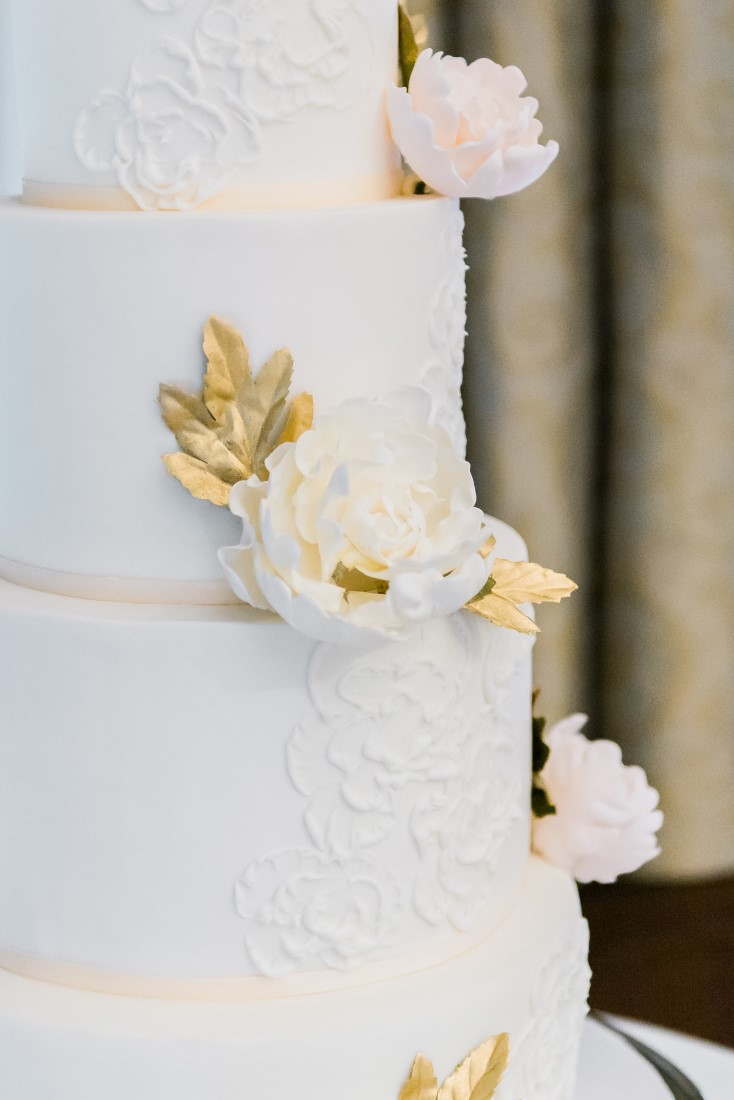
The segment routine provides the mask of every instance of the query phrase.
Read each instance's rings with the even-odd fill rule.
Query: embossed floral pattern
[[[290,120],[302,111],[320,108],[345,109],[366,93],[374,57],[373,28],[355,0],[218,0],[207,5],[188,43],[175,37],[162,39],[132,61],[126,90],[104,89],[78,114],[74,131],[74,148],[83,166],[93,172],[115,172],[119,183],[143,210],[193,209],[222,191],[243,167],[259,159],[262,150],[261,123]],[[138,0],[144,8],[162,18],[185,8],[189,0]]]
[[[322,646],[317,649],[309,672],[314,709],[295,730],[288,749],[288,767],[296,788],[310,799],[305,820],[315,844],[342,855],[379,842],[395,825],[395,794],[410,783],[440,784],[460,779],[463,770],[462,751],[472,729],[462,698],[474,661],[471,645],[478,624],[459,616],[415,630],[407,639],[357,656],[341,648]]]
[[[463,244],[464,218],[458,211],[445,231],[443,247],[446,258],[443,266],[446,276],[433,302],[430,325],[430,339],[436,358],[426,368],[422,382],[434,401],[437,417],[449,433],[459,454],[463,456],[466,451],[466,432],[461,399],[464,345],[466,332],[466,254]]]
[[[500,854],[517,821],[521,820],[522,787],[512,768],[511,744],[485,712],[475,738],[474,753],[469,753],[460,781],[446,785],[443,791],[428,794],[413,816],[412,831],[422,856],[414,897],[415,908],[425,920],[434,925],[450,922],[457,929],[466,930],[473,924],[486,904],[492,888]]]
[[[530,657],[536,640],[535,636],[521,634],[517,632],[503,632],[499,630],[492,630],[487,637],[487,645],[482,674],[485,700],[491,717],[501,723],[506,722],[509,717],[510,686],[519,669]]]
[[[240,83],[240,97],[262,120],[286,120],[301,111],[317,107],[344,108],[354,101],[365,89],[372,61],[372,42],[369,25],[354,0],[221,0],[212,5],[203,16],[196,32],[196,49],[203,63],[236,73]]]
[[[513,1043],[515,1056],[511,1058],[509,1067],[495,1100],[516,1100],[520,1095],[525,1100],[573,1100],[578,1057],[584,1021],[586,1016],[591,973],[588,963],[588,924],[580,918],[574,932],[563,939],[539,970],[531,996],[531,1022],[519,1042]]]
[[[527,666],[533,641],[461,614],[423,624],[399,640],[361,651],[322,643],[313,650],[308,676],[312,707],[294,729],[287,750],[287,768],[293,784],[305,798],[304,821],[312,846],[257,860],[237,883],[237,909],[247,922],[247,944],[254,965],[265,973],[280,974],[298,968],[352,966],[385,952],[393,935],[400,935],[410,923],[466,929],[474,922],[490,898],[508,843],[528,819],[529,761],[521,763],[529,745],[515,735],[517,718],[510,704],[520,671]],[[398,829],[393,849],[406,852],[399,894],[381,856],[381,843]]]
[[[376,952],[389,946],[396,930],[400,907],[399,889],[393,877],[369,854],[346,860],[310,849],[291,849],[252,863],[236,884],[236,907],[248,923],[246,942],[252,961],[260,972],[272,977],[284,976],[296,970],[323,967],[342,968],[367,960]]]
[[[172,39],[161,39],[151,50],[134,59],[125,95],[106,90],[78,116],[74,134],[75,149],[82,163],[92,171],[115,170],[120,184],[142,209],[190,209],[215,195],[231,178],[237,168],[257,158],[260,150],[259,124],[252,114],[224,89],[206,88],[195,56],[184,44]]]

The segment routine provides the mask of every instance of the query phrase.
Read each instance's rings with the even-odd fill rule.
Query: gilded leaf
[[[247,348],[241,335],[234,327],[217,317],[211,317],[205,328],[203,348],[207,359],[207,367],[204,384],[203,399],[206,406],[217,420],[221,418],[224,408],[237,400],[238,396],[252,384],[252,375]]]
[[[491,534],[481,547],[479,552],[482,558],[486,560],[490,556],[496,545],[496,538]]]
[[[278,445],[285,443],[295,443],[303,434],[311,429],[313,423],[314,413],[313,397],[307,393],[301,393],[293,399],[288,417],[285,425],[278,440]]]
[[[527,634],[539,634],[539,629],[532,619],[526,615],[510,600],[498,595],[493,590],[490,594],[477,602],[472,602],[465,605],[467,610],[488,620],[496,625]]]
[[[398,1100],[436,1100],[438,1088],[437,1080],[431,1061],[419,1053],[414,1062],[410,1074],[400,1093]]]
[[[332,580],[336,586],[342,588],[348,593],[364,593],[384,595],[389,591],[389,582],[368,576],[357,569],[350,569],[339,563],[333,573]]]
[[[282,349],[274,353],[261,370],[245,402],[238,403],[242,412],[248,439],[252,441],[253,472],[263,480],[267,478],[264,462],[277,445],[280,426],[293,374],[293,359],[288,351]]]
[[[182,451],[205,464],[219,477],[231,484],[249,476],[248,467],[236,452],[227,445],[226,434],[224,440],[220,439],[221,430],[201,399],[175,387],[162,385],[160,389],[160,403],[164,421],[173,432]]]
[[[491,1039],[474,1050],[444,1083],[439,1090],[437,1100],[491,1100],[497,1089],[509,1061],[509,1036],[505,1033]]]
[[[468,602],[471,604],[475,604],[480,602],[493,591],[495,584],[494,578],[490,575],[485,583],[478,593]]]
[[[239,332],[225,321],[211,316],[205,328],[203,345],[207,363],[201,394],[191,394],[174,386],[161,385],[159,397],[163,419],[176,438],[183,455],[165,455],[166,467],[193,495],[220,505],[228,504],[230,486],[255,474],[263,480],[268,477],[265,461],[279,443],[294,440],[309,427],[313,416],[313,402],[307,394],[296,398],[289,413],[286,406],[293,372],[292,356],[285,350],[276,351],[254,378],[247,348]]]
[[[407,88],[419,54],[419,50],[412,21],[406,9],[401,2],[398,9],[399,13],[399,63],[402,85]]]
[[[180,452],[164,455],[164,462],[168,470],[192,495],[198,499],[208,500],[215,504],[223,506],[228,506],[231,489],[231,485],[210,472],[206,464],[195,458]]]
[[[579,587],[566,576],[552,571],[534,563],[522,562],[512,562],[498,558],[493,565],[492,574],[495,581],[495,593],[515,603],[534,602],[532,603],[551,602],[559,603],[562,599],[571,595]]]

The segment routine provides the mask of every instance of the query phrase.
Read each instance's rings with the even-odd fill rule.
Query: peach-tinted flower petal
[[[408,89],[388,89],[387,106],[393,137],[410,168],[435,191],[454,198],[477,197],[489,199],[518,191],[538,180],[559,153],[557,143],[538,144],[543,128],[536,116],[539,102],[532,96],[523,96],[527,81],[515,65],[505,68],[486,58],[467,65],[466,61],[427,50],[419,55]]]

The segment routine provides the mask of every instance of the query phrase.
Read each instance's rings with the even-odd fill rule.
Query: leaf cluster
[[[518,605],[528,603],[559,602],[576,590],[577,585],[564,575],[530,562],[511,562],[504,559],[498,559],[494,562],[489,580],[479,593],[466,605],[466,609],[500,626],[512,629],[525,634],[537,634],[540,630],[533,620],[521,610]]]
[[[203,345],[207,363],[202,392],[194,395],[172,385],[160,385],[159,399],[163,419],[176,438],[181,451],[165,455],[163,460],[168,470],[194,496],[226,507],[232,485],[255,474],[263,481],[269,477],[265,461],[280,443],[294,441],[312,425],[313,401],[309,394],[300,394],[287,406],[293,371],[293,358],[287,350],[276,351],[254,378],[247,348],[240,333],[225,321],[212,316],[206,324]]]
[[[504,1033],[490,1039],[472,1052],[440,1087],[431,1061],[421,1054],[416,1057],[409,1076],[399,1095],[399,1100],[492,1100],[509,1062],[509,1035]]]

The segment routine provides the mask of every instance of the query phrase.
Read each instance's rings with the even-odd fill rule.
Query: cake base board
[[[575,1100],[633,1100],[673,1100],[671,1093],[656,1070],[626,1042],[622,1036],[594,1020],[589,1020],[585,1027]]]

